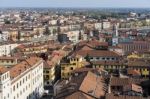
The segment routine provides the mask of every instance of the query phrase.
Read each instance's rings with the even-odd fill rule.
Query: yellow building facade
[[[63,63],[61,63],[61,78],[64,79],[69,78],[71,75],[72,71],[78,68],[84,67],[85,65],[85,63],[83,62],[85,62],[82,57],[76,57],[74,58],[70,58],[69,62]]]

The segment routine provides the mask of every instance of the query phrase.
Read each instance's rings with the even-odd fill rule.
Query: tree
[[[5,21],[4,19],[5,24],[10,24],[11,22],[10,21],[5,19]]]
[[[44,35],[50,35],[51,34],[49,29],[47,25],[45,28]]]
[[[44,60],[47,61],[48,59],[48,55],[45,53],[41,53],[40,57]]]
[[[40,34],[40,31],[38,29],[36,32],[37,36],[41,35]]]
[[[101,15],[101,19],[107,19],[107,16],[105,15]]]
[[[96,29],[93,30],[93,34],[98,40],[99,38],[99,31]]]
[[[53,29],[53,35],[55,35],[57,31],[56,29]]]
[[[90,62],[90,57],[88,53],[85,58],[87,62]]]
[[[0,29],[0,34],[2,34],[2,31]]]
[[[18,32],[18,35],[17,38],[19,42],[21,38],[21,34],[19,30]]]
[[[79,33],[79,38],[77,39],[81,40],[82,39],[82,35],[80,30]]]

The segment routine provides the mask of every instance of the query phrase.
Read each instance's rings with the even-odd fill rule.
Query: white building
[[[102,25],[103,29],[109,29],[111,27],[111,23],[108,21],[103,21]]]
[[[0,99],[37,99],[41,97],[43,93],[43,63],[42,59],[36,57],[32,57],[30,58],[25,60],[20,63],[9,69],[3,66],[0,66]]]
[[[102,23],[95,23],[95,29],[100,30],[102,29]]]
[[[5,23],[4,20],[5,19],[0,17],[0,25]]]
[[[5,56],[3,55],[7,56],[10,56],[12,50],[16,48],[16,47],[20,45],[21,44],[14,43],[12,44],[6,44],[0,45],[0,56]]]
[[[49,23],[51,25],[57,25],[57,20],[50,20]]]
[[[83,33],[82,29],[81,31],[79,30],[75,30],[77,31],[71,31],[64,33],[68,35],[66,36],[70,38],[68,39],[74,43],[77,43],[79,40],[79,33],[81,32],[82,35]]]
[[[2,33],[0,33],[0,41],[7,41],[9,36],[9,32],[7,31],[2,31]]]

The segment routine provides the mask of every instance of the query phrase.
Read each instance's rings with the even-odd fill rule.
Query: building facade
[[[25,60],[20,63],[9,69],[3,66],[0,67],[0,99],[36,99],[41,97],[43,93],[43,62],[40,58],[32,57],[30,58]]]
[[[20,45],[16,43],[13,44],[8,44],[0,45],[0,56],[10,56],[12,50],[16,48],[16,47]]]

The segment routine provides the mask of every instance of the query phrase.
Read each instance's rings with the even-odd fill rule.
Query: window
[[[20,80],[20,87],[22,83]]]
[[[49,84],[49,82],[46,83]]]
[[[46,73],[49,73],[49,71],[46,71]]]
[[[7,77],[8,79],[9,75],[7,72]]]
[[[30,79],[30,75],[28,75],[28,79]]]
[[[49,79],[49,75],[46,75],[46,78]]]
[[[13,91],[15,91],[15,84],[13,87]]]
[[[27,75],[26,77],[26,82],[27,80]]]
[[[78,57],[76,60],[79,61]]]
[[[73,70],[73,67],[71,67],[70,70]]]
[[[17,99],[19,96],[19,94],[17,94]]]
[[[115,58],[112,58],[113,61]]]
[[[110,58],[107,58],[108,61]]]
[[[17,89],[18,87],[18,82],[17,84]]]
[[[6,80],[7,76],[5,73],[5,78]]]
[[[76,63],[73,63],[73,65],[76,65]]]
[[[11,64],[12,63],[15,61],[11,60]]]
[[[23,84],[24,82],[24,77],[23,79]]]
[[[99,59],[99,57],[96,57],[96,59]]]
[[[2,79],[5,80],[5,76],[3,76]]]

